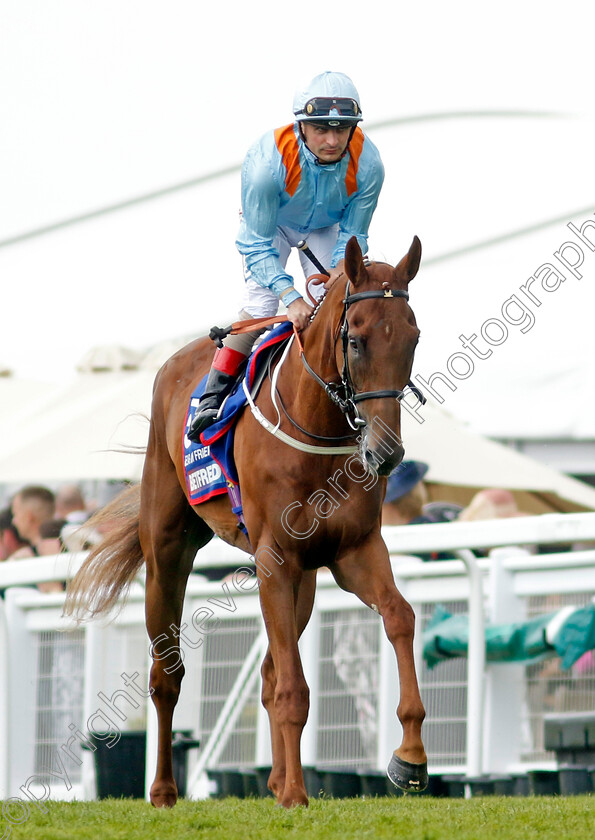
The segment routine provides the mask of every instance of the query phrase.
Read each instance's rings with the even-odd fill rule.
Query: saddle
[[[293,329],[292,323],[285,321],[277,327],[257,346],[248,359],[245,370],[239,376],[232,390],[222,405],[217,420],[202,433],[202,443],[193,443],[186,434],[191,424],[206,384],[207,375],[202,378],[192,393],[186,415],[183,439],[184,469],[190,504],[196,505],[227,492],[234,512],[238,518],[238,525],[246,534],[238,477],[233,453],[235,425],[247,401],[243,385],[244,379],[251,396],[255,397],[266,374],[269,360],[276,349],[291,337]]]

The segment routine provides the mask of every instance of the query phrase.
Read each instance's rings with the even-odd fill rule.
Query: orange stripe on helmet
[[[357,189],[357,175],[360,156],[363,148],[364,140],[364,134],[360,128],[356,127],[349,145],[349,155],[350,155],[345,182],[348,196],[351,196]]]
[[[286,169],[285,189],[289,195],[293,197],[299,185],[301,178],[301,166],[299,160],[299,148],[297,139],[295,135],[293,123],[275,130],[275,141]]]

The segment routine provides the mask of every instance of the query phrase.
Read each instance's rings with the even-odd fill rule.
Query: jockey
[[[236,243],[244,262],[245,290],[240,319],[275,316],[280,299],[286,307],[289,320],[301,331],[309,322],[313,309],[295,288],[293,278],[284,270],[291,250],[304,238],[322,264],[328,267],[330,276],[322,286],[322,280],[313,280],[315,298],[319,299],[341,274],[346,244],[353,235],[357,236],[363,254],[367,253],[367,233],[384,179],[384,169],[377,149],[357,125],[362,119],[358,93],[351,79],[343,73],[326,71],[313,79],[305,90],[296,92],[293,105],[295,122],[267,133],[249,149],[242,168],[242,211],[240,229]],[[225,337],[224,346],[216,351],[203,395],[188,434],[190,439],[199,442],[201,432],[214,422],[224,398],[229,392],[256,339],[264,330],[256,328],[253,332]],[[306,255],[300,251],[300,261],[306,277],[312,274]]]

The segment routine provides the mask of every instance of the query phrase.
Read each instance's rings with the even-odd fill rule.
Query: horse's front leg
[[[270,717],[273,746],[273,767],[276,772],[271,774],[271,783],[280,805],[288,808],[297,805],[307,805],[308,801],[301,764],[300,749],[301,735],[307,719],[309,707],[309,691],[304,676],[298,649],[299,631],[297,609],[302,573],[297,564],[286,557],[282,566],[269,569],[269,576],[261,572],[260,596],[263,615],[269,640],[269,650],[274,670],[270,670],[270,660],[266,659],[264,672],[268,679],[268,687],[263,688],[263,699]],[[284,783],[281,789],[283,767],[284,771]]]
[[[345,553],[331,568],[337,582],[342,588],[354,593],[368,606],[377,611],[383,619],[386,634],[396,653],[400,687],[400,700],[397,711],[403,730],[402,744],[394,751],[388,769],[389,779],[402,790],[419,791],[427,787],[427,760],[421,736],[421,728],[425,713],[419,690],[414,662],[413,645],[415,618],[412,608],[398,590],[394,582],[387,547],[378,533],[356,551]]]
[[[282,798],[285,784],[285,751],[282,732],[277,721],[275,710],[275,701],[276,679],[274,664],[269,644],[261,669],[262,685],[261,701],[268,715],[271,739],[272,765],[267,784],[268,788],[274,795],[278,801]]]

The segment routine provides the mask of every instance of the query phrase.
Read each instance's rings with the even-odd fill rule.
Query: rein
[[[347,318],[348,309],[353,304],[364,299],[389,299],[402,298],[409,301],[409,291],[397,289],[372,290],[350,294],[350,281],[347,280],[343,305],[343,312],[341,320],[340,335],[342,341],[343,363],[340,382],[326,382],[315,372],[306,359],[303,346],[298,335],[297,339],[302,362],[308,374],[318,382],[324,390],[329,398],[345,415],[348,423],[355,431],[366,425],[366,421],[360,415],[357,408],[357,403],[366,400],[384,398],[394,398],[400,401],[404,396],[405,390],[382,390],[361,392],[357,393],[352,379],[348,361],[349,324]],[[426,399],[420,389],[410,381],[406,385],[416,396],[422,404],[426,404]]]
[[[279,427],[279,423],[273,424],[264,416],[256,404],[244,378],[242,385],[247,401],[254,417],[263,427],[267,431],[291,447],[310,454],[331,455],[355,454],[358,450],[358,446],[352,445],[336,446],[316,445],[303,443],[282,431]],[[209,336],[218,347],[223,347],[222,339],[231,334],[239,334],[253,331],[255,327],[264,327],[287,321],[287,316],[274,316],[272,317],[258,318],[235,322],[226,328],[213,327],[210,331]],[[292,339],[296,338],[300,349],[300,353],[304,353],[297,330],[294,326],[294,334],[285,352],[289,349]],[[276,389],[271,376],[272,403],[276,405],[274,396]],[[344,440],[353,436],[349,435],[338,438],[328,438],[328,440]],[[316,439],[323,439],[309,433],[298,426],[305,434]],[[286,409],[282,406],[284,413],[287,414]],[[269,363],[269,377],[270,375],[270,361]],[[282,361],[276,370],[280,368]]]
[[[400,401],[405,396],[405,391],[399,389],[356,392],[349,367],[348,356],[349,325],[347,315],[349,307],[356,302],[367,299],[409,299],[409,291],[397,289],[372,290],[350,294],[350,281],[347,280],[339,335],[342,341],[343,365],[340,382],[327,382],[318,375],[307,360],[298,331],[294,325],[294,336],[297,342],[300,357],[307,372],[323,389],[329,398],[344,414],[350,427],[356,432],[367,423],[358,412],[357,403],[372,399],[393,398]],[[244,380],[242,386],[253,415],[266,430],[294,448],[314,454],[348,454],[358,451],[357,446],[320,446],[305,444],[286,434],[276,425],[267,420],[254,402]],[[213,327],[208,335],[218,347],[223,346],[222,339],[229,334],[237,334],[253,331],[255,327],[265,327],[288,320],[287,316],[275,316],[267,318],[257,318],[236,322],[226,328]],[[351,435],[334,438],[328,438],[310,433],[293,421],[281,401],[282,409],[290,421],[303,433],[317,440],[347,440]],[[426,399],[420,389],[410,381],[406,385],[422,404],[426,404]],[[277,388],[271,383],[275,394]]]
[[[212,327],[209,333],[209,338],[214,342],[217,347],[221,348],[224,346],[222,340],[229,335],[234,335],[252,332],[255,328],[263,328],[284,322],[289,319],[285,314],[280,316],[261,317],[234,322],[229,326],[225,328],[221,328],[216,326]]]

